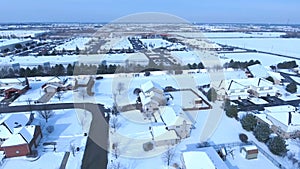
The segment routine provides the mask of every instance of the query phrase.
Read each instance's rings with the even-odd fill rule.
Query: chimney
[[[288,124],[289,126],[292,122],[292,116],[291,112],[289,112],[288,120]]]

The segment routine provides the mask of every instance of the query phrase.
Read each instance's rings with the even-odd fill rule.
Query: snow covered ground
[[[295,59],[291,59],[277,56],[267,54],[257,53],[227,53],[225,54],[219,54],[220,59],[223,63],[230,62],[230,60],[239,61],[243,62],[253,60],[259,60],[263,66],[267,66],[276,65],[279,63],[286,61],[292,61]],[[300,64],[300,60],[296,60],[297,64]],[[270,61],[271,60],[273,61]]]
[[[203,33],[204,37],[209,38],[232,37],[238,38],[243,37],[243,38],[250,37],[248,38],[253,37],[251,38],[256,37],[280,37],[280,35],[284,35],[286,33],[282,32],[251,32],[247,33],[241,32],[205,32]]]
[[[253,49],[280,54],[285,55],[291,56],[295,57],[300,58],[300,52],[298,49],[298,44],[300,43],[300,39],[295,39],[275,38],[240,38],[238,39],[210,39],[213,41],[217,43],[245,48],[249,49]]]
[[[86,46],[86,45],[91,39],[92,38],[78,37],[78,38],[72,39],[72,40],[65,43],[61,45],[56,47],[55,49],[58,50],[64,50],[62,49],[69,50],[75,50],[77,46],[80,50],[84,50]]]
[[[30,37],[28,36],[35,37],[37,35],[42,34],[47,32],[48,31],[38,30],[4,30],[0,31],[0,36],[13,36],[11,35],[18,37]]]

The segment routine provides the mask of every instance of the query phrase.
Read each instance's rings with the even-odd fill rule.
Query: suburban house
[[[226,80],[222,80],[217,88],[218,90],[218,94],[223,96],[228,99],[233,100],[246,99],[250,96],[260,97],[275,96],[280,91],[275,87],[274,87],[273,83],[263,78],[249,78],[247,79],[240,79]]]
[[[1,118],[0,133],[0,151],[4,151],[6,157],[11,157],[24,156],[32,153],[33,150],[37,148],[39,142],[42,137],[41,129],[40,126],[30,125],[33,116],[32,116],[28,114],[23,114],[19,113],[21,114],[12,114],[5,116],[2,120]]]
[[[179,138],[174,130],[167,130],[165,126],[164,125],[161,125],[157,126],[153,126],[149,127],[150,133],[155,146],[159,146],[174,145],[180,142],[180,138]]]
[[[181,108],[168,106],[161,106],[154,114],[155,121],[159,124],[163,124],[167,130],[171,131],[171,130],[175,131],[175,132],[180,139],[183,139],[189,137],[193,125],[192,120],[189,119],[186,115]]]
[[[43,85],[42,84],[42,89],[47,93],[54,93],[58,91],[65,90],[71,90],[72,88],[72,86],[70,82],[69,83],[69,79],[62,79],[58,77],[54,77],[49,80]]]
[[[245,146],[242,146],[240,150],[241,155],[246,159],[250,160],[251,159],[257,159],[258,155],[259,152],[257,147],[254,145],[249,145]]]
[[[221,92],[223,90],[225,93],[225,98],[230,100],[234,100],[247,99],[249,97],[248,88],[250,87],[243,85],[243,83],[238,82],[234,80],[222,80],[218,88],[219,88]]]
[[[164,95],[163,88],[156,83],[151,81],[145,82],[147,83],[142,84],[140,88],[141,88],[142,92],[139,93],[139,98],[140,96],[143,111],[147,114],[153,115],[154,111],[158,110],[159,106],[165,106],[167,102],[167,101]]]
[[[269,124],[273,132],[274,132],[278,135],[284,138],[292,138],[296,137],[300,135],[300,114],[297,112],[295,107],[290,105],[283,105],[281,106],[265,107],[265,110],[263,114],[255,114],[258,123],[264,123]]]
[[[26,92],[29,88],[29,83],[27,78],[17,78],[15,79],[1,79],[0,82],[0,90],[3,91],[4,95],[4,96],[6,99],[10,98],[15,95],[20,95]]]
[[[269,70],[260,64],[254,64],[256,65],[248,66],[248,69],[251,74],[254,78],[265,78],[272,77],[274,81],[275,84],[281,84],[283,79],[285,78],[281,76],[280,73],[272,72],[274,71]]]
[[[217,153],[212,147],[208,147],[204,148],[198,149],[194,151],[189,151],[183,152],[181,156],[181,160],[183,165],[183,169],[228,169],[227,165],[224,162]]]

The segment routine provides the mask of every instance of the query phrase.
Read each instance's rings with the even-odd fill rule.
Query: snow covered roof
[[[50,79],[49,79],[47,83],[62,83],[62,80],[58,77],[54,77]]]
[[[12,135],[7,127],[3,125],[0,125],[0,138],[5,139],[3,138],[8,138]]]
[[[245,145],[247,146],[243,146],[243,147],[246,151],[257,150],[258,148],[254,145]]]
[[[298,113],[291,113],[292,117],[291,120],[291,124],[288,124],[289,120],[289,113],[271,113],[267,114],[267,119],[269,116],[275,119],[285,126],[285,127],[281,129],[285,130],[286,128],[286,132],[292,132],[296,130],[300,130],[300,114]],[[271,120],[272,122],[272,119]]]
[[[265,78],[269,76],[269,75],[266,68],[260,64],[254,64],[256,65],[248,66],[248,69],[254,77],[261,78]]]
[[[148,104],[152,101],[150,97],[146,97],[144,93],[140,92],[139,95],[141,99],[141,103],[144,105]]]
[[[26,125],[28,123],[29,119],[29,117],[22,113],[18,114],[10,114],[10,116],[2,123],[5,124],[10,131],[12,133],[16,133],[14,132],[19,131],[19,128],[17,131],[16,129]]]
[[[205,85],[210,84],[210,78],[208,73],[196,73],[198,74],[194,74],[194,77],[193,75],[196,84],[197,86],[201,86]]]
[[[34,125],[28,125],[30,126],[26,126],[21,129],[19,133],[20,134],[23,136],[27,143],[29,143],[33,138],[36,126]]]
[[[15,134],[13,135],[5,141],[3,143],[1,146],[2,147],[8,147],[18,145],[27,144],[26,140],[24,140],[24,138],[19,134]]]
[[[155,89],[162,90],[162,87],[158,84],[152,81],[149,81],[141,85],[141,89],[144,93],[149,92],[151,92],[149,91]]]
[[[176,107],[165,106],[161,106],[160,108],[159,106],[159,112],[163,121],[164,122],[166,126],[176,126],[183,125],[184,120],[187,124],[192,124],[192,122],[188,119],[183,118],[180,114],[180,109],[175,109]]]
[[[9,78],[7,79],[0,79],[0,85],[1,83],[5,84],[20,83],[21,83],[25,81],[25,78]]]
[[[268,119],[267,118],[267,114],[252,114],[255,116],[266,123],[270,125],[270,126],[274,124]]]
[[[179,139],[179,138],[174,130],[170,130],[170,131],[166,129],[166,126],[162,125],[158,126],[153,126],[151,127],[153,136],[155,141],[169,140],[178,139]]]
[[[190,152],[186,152],[182,153],[182,155],[186,169],[214,169],[216,168],[212,161],[211,160],[205,152],[197,151],[192,151]]]
[[[264,107],[265,110],[271,113],[283,113],[292,112],[296,110],[296,108],[294,106],[290,105],[282,105],[278,106],[274,106],[268,107]]]

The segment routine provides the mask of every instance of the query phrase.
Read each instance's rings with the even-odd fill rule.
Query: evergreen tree
[[[214,88],[210,88],[207,93],[207,99],[212,102],[215,102],[217,99],[217,93],[215,89]]]
[[[291,93],[293,93],[297,92],[297,85],[293,82],[291,83],[286,86],[286,90]]]
[[[253,132],[254,136],[256,137],[258,141],[263,142],[267,142],[269,138],[269,135],[272,133],[270,129],[268,124],[264,123],[260,123],[262,124],[258,124],[255,128]]]
[[[268,147],[271,152],[276,155],[283,155],[287,152],[286,145],[287,147],[286,143],[284,139],[278,136],[275,137],[271,139],[270,140],[268,143]]]
[[[257,120],[253,114],[248,114],[242,118],[241,123],[243,128],[248,131],[253,131],[257,124]]]
[[[232,105],[228,106],[228,107],[225,111],[227,116],[231,118],[236,118],[237,120],[238,110],[238,109],[236,105]]]

